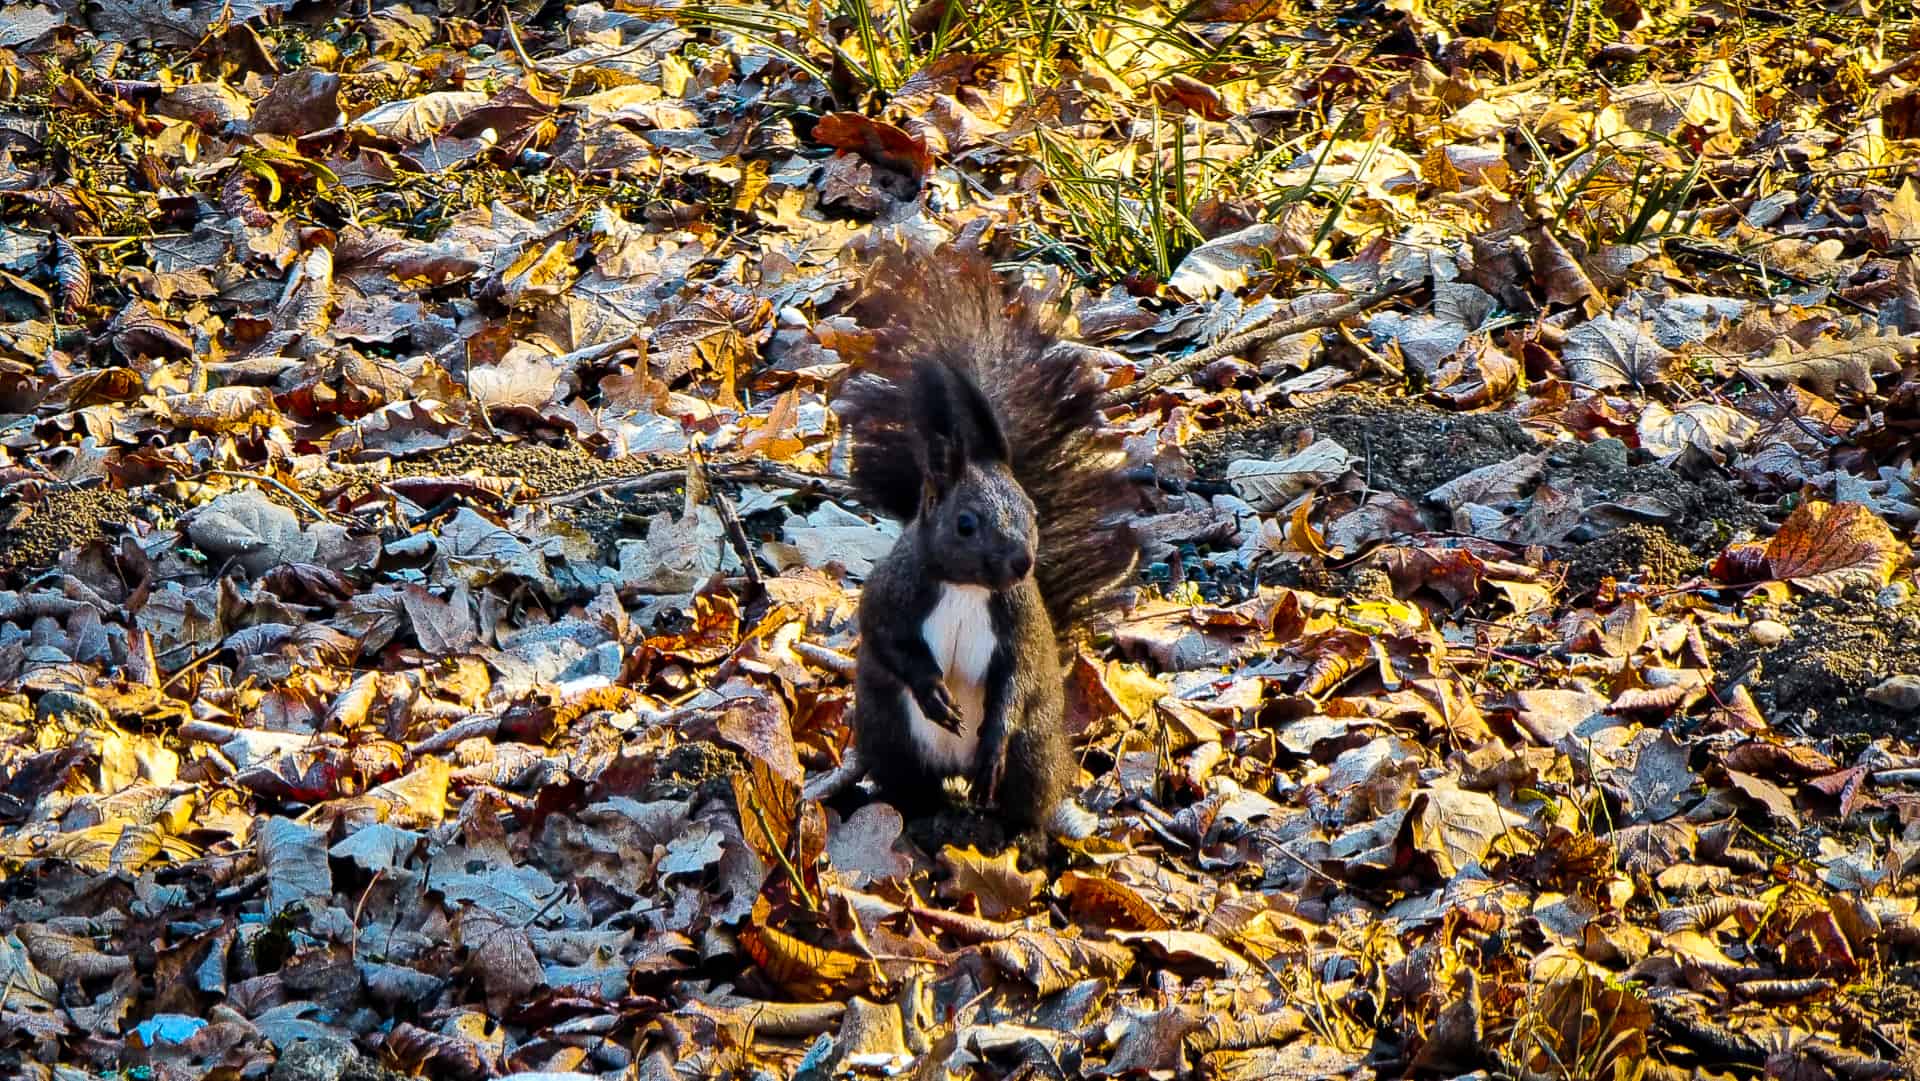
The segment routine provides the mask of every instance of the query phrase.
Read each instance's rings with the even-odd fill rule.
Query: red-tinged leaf
[[[1772,575],[1767,555],[1768,546],[1763,542],[1743,542],[1729,547],[1716,557],[1709,568],[1709,572],[1719,581],[1737,585],[1766,580]]]
[[[1145,931],[1166,931],[1173,925],[1133,888],[1108,878],[1069,871],[1061,877],[1058,889],[1076,914],[1100,926]]]
[[[1808,787],[1823,793],[1837,802],[1836,813],[1843,818],[1851,816],[1866,796],[1866,781],[1870,774],[1865,766],[1856,766],[1851,768],[1808,779],[1806,783]]]
[[[1176,72],[1149,85],[1149,92],[1155,101],[1175,106],[1214,121],[1226,120],[1231,114],[1219,90],[1191,76]]]
[[[1766,546],[1766,562],[1774,577],[1817,592],[1836,593],[1853,583],[1877,588],[1888,583],[1895,572],[1909,560],[1912,552],[1870,508],[1855,503],[1832,504],[1810,501],[1799,506]]]
[[[1839,770],[1838,764],[1816,748],[1802,744],[1751,740],[1729,748],[1717,757],[1729,768],[1778,780],[1801,781],[1817,776],[1830,775]]]
[[[875,164],[889,168],[918,180],[924,180],[932,168],[932,157],[924,141],[889,123],[872,119],[860,113],[838,112],[823,116],[814,126],[813,139],[844,152],[857,154]]]

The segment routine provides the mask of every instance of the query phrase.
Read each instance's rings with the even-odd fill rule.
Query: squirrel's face
[[[934,571],[941,580],[1005,591],[1025,579],[1032,571],[1037,543],[1035,507],[1004,465],[968,463],[956,481],[934,500],[920,522],[926,541],[925,548]]]

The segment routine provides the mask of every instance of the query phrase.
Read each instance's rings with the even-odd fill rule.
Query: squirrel
[[[910,817],[936,810],[950,778],[965,778],[976,803],[996,809],[1011,825],[1077,839],[1092,832],[1098,821],[1067,794],[1077,772],[1065,729],[1063,660],[1078,627],[1123,600],[1140,548],[1126,522],[1134,484],[1097,435],[1097,400],[1104,382],[1089,348],[1062,339],[1060,318],[1045,292],[1009,288],[984,256],[949,246],[926,255],[893,249],[873,259],[850,309],[877,336],[871,355],[861,358],[833,406],[849,436],[851,486],[860,501],[903,522],[899,540],[868,577],[861,596],[852,726],[857,750],[884,798]]]

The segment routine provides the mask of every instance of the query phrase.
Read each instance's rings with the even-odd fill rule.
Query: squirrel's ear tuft
[[[929,437],[924,445],[925,460],[920,471],[922,479],[921,508],[923,513],[945,499],[958,486],[964,475],[967,459],[966,449],[959,439],[941,433]]]
[[[955,374],[939,367],[926,367],[913,374],[916,421],[921,440],[919,464],[923,482],[923,504],[928,494],[942,498],[961,480],[972,446],[971,418],[964,402],[955,400]]]

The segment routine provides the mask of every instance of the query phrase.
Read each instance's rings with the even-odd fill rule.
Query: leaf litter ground
[[[1502,3],[1315,7],[1274,2],[834,5],[165,5],[114,1],[79,9],[0,7],[0,1072],[49,1078],[1277,1077],[1888,1078],[1913,1073],[1920,974],[1920,608],[1914,597],[1920,418],[1920,93],[1906,7]],[[913,823],[844,781],[856,590],[894,533],[842,498],[830,396],[873,337],[842,309],[848,254],[878,240],[960,238],[1064,289],[1082,339],[1103,349],[1115,436],[1141,477],[1142,588],[1127,612],[1090,629],[1070,670],[1069,717],[1099,835],[1072,846],[1009,836],[970,807]]]

